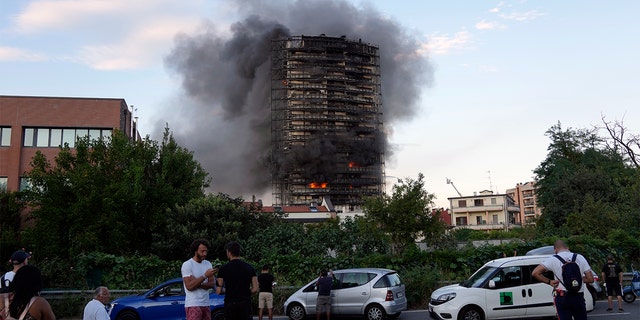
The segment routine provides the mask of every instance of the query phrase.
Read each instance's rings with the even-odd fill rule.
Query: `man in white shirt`
[[[32,256],[24,250],[18,250],[13,253],[10,260],[13,267],[11,271],[6,272],[1,278],[0,288],[0,293],[5,293],[9,291],[9,287],[17,271],[24,265],[28,264],[28,259]]]
[[[550,256],[533,270],[532,275],[534,278],[555,288],[555,296],[554,300],[559,320],[587,320],[586,306],[584,296],[584,285],[580,288],[578,292],[570,292],[562,282],[563,264],[559,259],[554,256]],[[590,266],[586,259],[578,253],[575,261],[579,267],[583,283],[591,283],[594,281]],[[556,240],[554,244],[554,252],[565,261],[571,261],[574,255],[562,240]],[[554,279],[547,278],[543,273],[549,270],[553,272]]]
[[[83,320],[109,320],[110,318],[106,309],[106,305],[109,304],[110,294],[108,288],[103,286],[99,286],[95,291],[94,298],[86,304],[83,314]]]
[[[209,289],[215,288],[214,274],[216,270],[213,269],[211,264],[206,258],[210,245],[208,241],[203,239],[198,239],[193,242],[190,247],[190,251],[194,256],[182,264],[181,272],[185,289],[185,304],[186,320],[211,320],[211,315],[209,297]]]

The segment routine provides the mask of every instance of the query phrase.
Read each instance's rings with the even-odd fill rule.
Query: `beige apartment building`
[[[535,182],[529,181],[531,182],[518,183],[515,188],[506,190],[506,194],[513,198],[520,209],[520,221],[523,221],[525,225],[534,223],[534,219],[541,215],[541,208],[537,206],[537,202]]]
[[[517,204],[511,196],[507,194],[495,194],[491,191],[485,190],[471,196],[465,196],[448,198],[450,203],[451,225],[456,228],[467,228],[475,230],[487,231],[494,230],[508,230],[521,227],[520,210]]]

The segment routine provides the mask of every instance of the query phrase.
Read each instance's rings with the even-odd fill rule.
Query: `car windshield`
[[[466,287],[479,287],[493,274],[494,274],[497,269],[496,267],[491,267],[485,266],[477,271],[469,278],[461,283],[459,285]]]

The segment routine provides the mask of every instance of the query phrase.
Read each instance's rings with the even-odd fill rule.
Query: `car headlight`
[[[433,299],[432,304],[437,305],[442,304],[451,300],[455,298],[456,297],[456,293],[452,292],[450,293],[446,293],[439,296],[434,300]]]

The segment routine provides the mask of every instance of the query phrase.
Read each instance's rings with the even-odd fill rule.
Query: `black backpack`
[[[577,257],[577,253],[573,253],[572,259],[570,261],[566,261],[558,255],[553,255],[562,262],[562,279],[559,278],[560,283],[561,282],[568,292],[576,293],[580,291],[582,287],[582,274],[579,265],[575,262]]]

